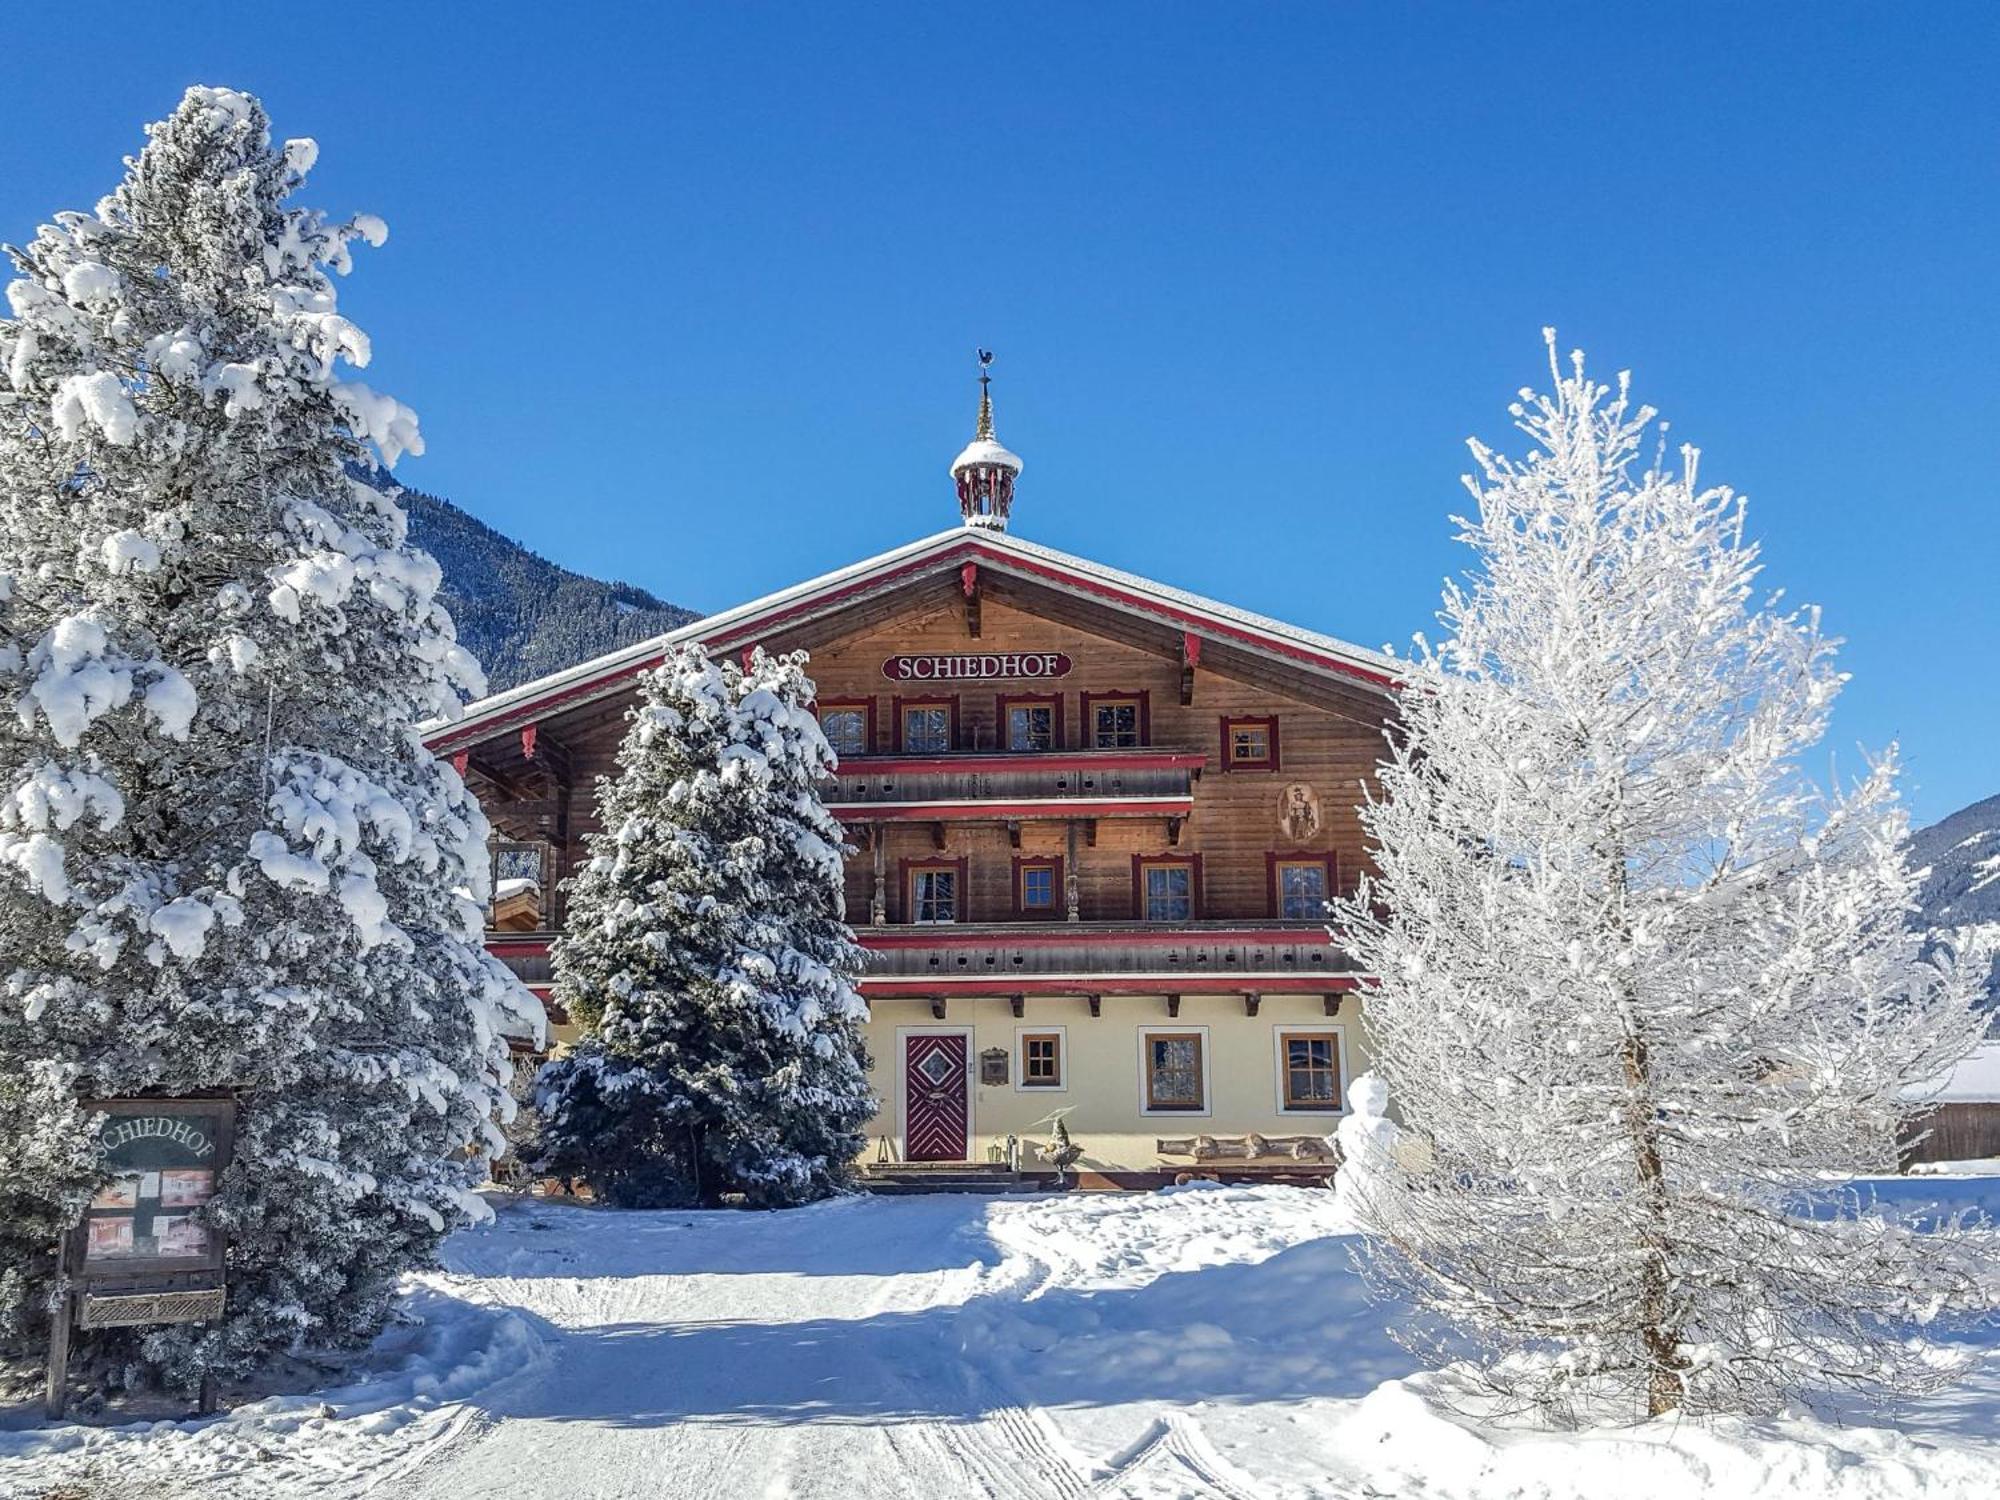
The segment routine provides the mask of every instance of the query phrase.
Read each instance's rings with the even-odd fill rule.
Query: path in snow
[[[1346,1500],[1358,1496],[1522,1497],[1614,1494],[1634,1500],[1809,1494],[1855,1500],[1988,1496],[2000,1491],[2000,1380],[1993,1373],[1915,1415],[1906,1432],[1805,1423],[1670,1425],[1572,1436],[1473,1430],[1441,1414],[1354,1279],[1328,1193],[1259,1187],[1016,1200],[946,1197],[849,1200],[786,1213],[633,1213],[507,1202],[496,1225],[452,1237],[445,1271],[419,1279],[410,1305],[424,1320],[384,1339],[372,1379],[316,1397],[267,1400],[211,1422],[0,1432],[0,1495],[102,1500],[299,1496],[536,1500],[654,1497],[1078,1500]],[[2000,1198],[2000,1183],[1895,1186],[1894,1191]]]

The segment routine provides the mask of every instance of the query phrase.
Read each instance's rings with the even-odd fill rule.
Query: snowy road
[[[1651,1428],[1577,1436],[1475,1431],[1441,1414],[1354,1280],[1328,1193],[1270,1188],[997,1201],[954,1197],[851,1200],[783,1214],[630,1214],[510,1202],[494,1227],[453,1237],[446,1271],[424,1278],[409,1304],[423,1320],[384,1339],[369,1379],[316,1397],[266,1400],[210,1423],[0,1432],[0,1495],[87,1500],[291,1496],[608,1500],[612,1497],[1091,1500],[1341,1500],[1366,1495],[1695,1497],[1811,1494],[1873,1500],[1990,1495],[2000,1483],[2000,1383],[1992,1373],[1896,1432],[1800,1422]]]

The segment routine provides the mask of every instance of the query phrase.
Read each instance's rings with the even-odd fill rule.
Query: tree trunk
[[[1647,1042],[1642,1033],[1630,1029],[1620,1050],[1628,1091],[1627,1124],[1648,1225],[1641,1235],[1642,1271],[1640,1315],[1641,1335],[1648,1357],[1648,1416],[1658,1417],[1679,1408],[1683,1394],[1680,1378],[1679,1331],[1673,1326],[1668,1301],[1668,1281],[1665,1246],[1667,1235],[1667,1197],[1657,1131],[1650,1100]]]

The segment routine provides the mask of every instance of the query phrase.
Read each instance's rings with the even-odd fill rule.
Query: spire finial
[[[1016,479],[1022,468],[1020,459],[999,444],[995,436],[990,391],[992,350],[977,348],[981,396],[975,436],[952,465],[951,472],[959,498],[962,519],[967,525],[1000,530],[1006,529]]]

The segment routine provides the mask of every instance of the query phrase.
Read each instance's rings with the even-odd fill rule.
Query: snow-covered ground
[[[418,1279],[407,1305],[415,1318],[383,1339],[363,1381],[307,1398],[273,1398],[203,1423],[0,1430],[0,1495],[99,1500],[188,1496],[671,1497],[1206,1497],[1265,1500],[1371,1496],[1894,1497],[1990,1496],[2000,1489],[2000,1349],[1967,1388],[1899,1419],[1660,1425],[1578,1436],[1480,1430],[1436,1403],[1437,1384],[1396,1349],[1352,1273],[1330,1193],[1278,1188],[1214,1188],[1135,1196],[856,1199],[785,1213],[617,1213],[528,1202],[504,1203],[497,1224],[449,1240],[446,1271]],[[1881,1184],[1906,1200],[2000,1204],[2000,1180],[1953,1178]]]

